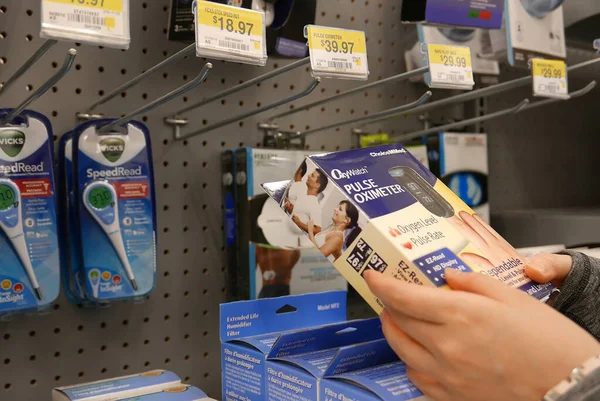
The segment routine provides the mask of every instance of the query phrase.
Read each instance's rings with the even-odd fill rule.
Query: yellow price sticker
[[[91,8],[106,11],[119,12],[123,12],[123,0],[44,0],[45,2],[54,3],[65,4],[75,6],[79,6]]]
[[[565,61],[559,60],[532,59],[532,63],[533,77],[540,77],[550,79],[561,79],[565,78],[567,74],[566,65]]]
[[[453,67],[468,68],[472,67],[470,49],[467,47],[450,46],[433,44],[428,44],[428,55],[430,64],[438,64],[447,67]]]
[[[206,1],[199,1],[197,7],[197,24],[217,28],[224,32],[250,36],[263,36],[263,25],[264,15],[258,12],[249,10]]]
[[[328,53],[339,54],[366,54],[366,41],[364,32],[341,29],[330,28],[314,26],[308,26],[308,41],[310,50],[323,50]]]

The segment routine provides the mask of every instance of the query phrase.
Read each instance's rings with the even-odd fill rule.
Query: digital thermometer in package
[[[127,256],[126,250],[121,230],[119,216],[117,200],[118,199],[116,189],[107,181],[100,180],[88,184],[83,193],[83,202],[87,210],[102,229],[110,240],[120,260],[133,289],[137,291],[138,288],[134,274]]]
[[[33,268],[23,228],[21,193],[19,187],[11,180],[0,177],[0,226],[6,235],[26,272],[33,289],[39,301],[43,299],[42,292]]]

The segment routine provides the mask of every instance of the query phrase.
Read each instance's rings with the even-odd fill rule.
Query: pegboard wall
[[[18,316],[7,322],[0,322],[0,400],[17,399],[25,401],[49,400],[51,389],[56,386],[101,379],[162,367],[176,372],[187,382],[198,386],[220,400],[220,353],[218,323],[218,305],[226,299],[224,277],[225,265],[223,252],[219,162],[220,151],[244,145],[259,146],[263,136],[255,127],[268,117],[267,113],[182,142],[174,142],[172,129],[164,124],[163,119],[189,104],[290,62],[271,58],[265,68],[213,61],[214,67],[205,84],[147,115],[138,117],[150,127],[155,164],[159,233],[158,283],[154,292],[144,304],[122,303],[103,309],[81,309],[70,304],[61,296],[49,315]],[[166,40],[169,0],[131,0],[132,47],[126,51],[62,42],[54,47],[0,98],[2,107],[14,107],[58,69],[70,47],[76,48],[78,54],[73,69],[64,79],[30,107],[47,115],[53,124],[55,139],[75,126],[75,115],[103,95],[186,46]],[[317,15],[318,24],[366,30],[372,80],[384,78],[404,71],[403,51],[416,42],[416,30],[400,25],[400,1],[368,0],[319,0]],[[291,116],[279,122],[282,129],[301,130],[376,112],[412,101],[426,91],[424,87],[402,82],[376,89]],[[40,45],[40,0],[0,0],[0,81],[6,80]],[[300,68],[249,89],[193,111],[186,116],[190,121],[183,133],[289,96],[304,89],[312,79],[308,70]],[[107,116],[118,116],[135,109],[194,78],[207,60],[189,57],[165,68],[98,109]],[[307,142],[310,148],[332,150],[349,148],[351,143],[350,128],[310,135]],[[325,80],[309,97],[270,112],[274,113],[363,84],[349,81]],[[397,133],[408,132],[423,127],[415,115],[380,127]],[[354,310],[351,317],[362,316],[369,310],[363,304]]]

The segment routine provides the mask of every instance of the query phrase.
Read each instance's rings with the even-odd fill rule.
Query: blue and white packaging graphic
[[[118,400],[120,401],[214,401],[206,395],[203,391],[196,387],[187,385],[180,385],[182,386],[170,387],[159,392],[128,398]]]
[[[401,19],[403,23],[422,23],[440,25],[447,25],[471,27],[490,29],[499,29],[502,25],[502,21],[504,9],[504,0],[488,0],[484,1],[474,0],[412,0],[402,2]]]
[[[156,370],[148,372],[93,382],[61,387],[55,388],[52,392],[52,401],[114,401],[159,392],[165,389],[181,386],[181,380],[178,376],[171,372],[163,370]]]
[[[220,332],[222,356],[222,400],[262,401],[267,399],[266,370],[266,360],[271,350],[283,341],[286,333],[345,322],[346,318],[346,291],[335,291],[331,292],[263,299],[222,304],[220,308]]]
[[[306,234],[376,312],[381,313],[384,305],[369,289],[362,276],[367,269],[378,271],[391,279],[397,279],[420,285],[449,289],[444,276],[445,268],[452,268],[467,272],[476,272],[489,276],[542,300],[548,299],[553,288],[551,284],[536,284],[525,275],[523,260],[516,250],[441,181],[421,164],[400,143],[377,147],[310,156],[306,160],[309,186],[323,194],[319,209],[312,212],[320,221],[327,222],[318,230],[299,215],[294,220],[303,224],[297,224]],[[308,197],[291,201],[289,194],[290,181],[263,184],[263,188],[284,209],[306,208],[302,203],[315,203]]]
[[[146,127],[138,122],[128,122],[126,133],[99,134],[96,130],[97,126],[106,124],[113,120],[96,120],[81,125],[75,130],[73,154],[75,182],[75,199],[79,247],[80,269],[88,297],[95,302],[101,302],[132,298],[140,298],[150,293],[154,288],[156,275],[156,215],[153,166],[149,133]]]
[[[529,69],[529,61],[534,58],[567,59],[562,1],[514,0],[506,0],[506,24],[508,59],[510,65]]]
[[[0,127],[0,314],[8,314],[19,311],[44,309],[58,297],[60,286],[60,261],[58,244],[56,203],[52,130],[49,120],[41,114],[31,111],[25,111],[14,121],[14,125]],[[7,114],[10,110],[0,108],[0,117]]]
[[[490,223],[490,211],[488,191],[488,163],[487,134],[465,133],[441,133],[437,135],[431,135],[426,138],[430,162],[430,170],[438,177],[456,194],[486,222]]]
[[[316,329],[300,331],[283,335],[272,348],[267,357],[266,369],[267,373],[267,392],[269,399],[278,400],[314,401],[319,399],[321,381],[329,371],[332,362],[340,373],[350,369],[362,367],[369,359],[378,357],[374,349],[382,343],[371,344],[370,341],[384,341],[384,346],[390,347],[385,343],[379,318],[352,321],[326,326]],[[392,352],[385,355],[386,361],[397,359]]]

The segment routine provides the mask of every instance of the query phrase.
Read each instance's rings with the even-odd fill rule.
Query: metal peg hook
[[[33,66],[47,51],[57,43],[57,40],[47,40],[40,47],[4,84],[0,85],[0,93],[6,90],[19,78]]]
[[[202,100],[199,102],[180,110],[176,114],[176,116],[180,116],[192,110],[245,89],[269,79],[283,74],[287,72],[309,63],[311,59],[308,57],[291,63],[280,68],[254,78]]]
[[[432,91],[427,91],[417,100],[411,103],[394,108],[379,112],[372,115],[360,117],[354,119],[336,123],[330,125],[309,130],[301,133],[302,136],[306,136],[317,132],[340,127],[365,121],[370,119],[383,117],[392,114],[400,113],[414,108],[425,103],[430,99],[432,95]]]
[[[175,133],[174,137],[176,140],[180,140],[203,134],[230,124],[256,115],[301,98],[309,94],[318,86],[321,81],[321,79],[317,77],[311,83],[304,91],[266,106],[264,106],[253,111],[236,116],[230,118],[206,127],[195,132],[184,135],[180,135],[178,127],[175,127]],[[168,124],[170,119],[165,119]]]
[[[592,81],[583,88],[569,94],[569,99],[564,99],[567,100],[574,99],[585,95],[595,88],[597,85],[597,81]],[[547,99],[541,101],[535,102],[527,106],[526,109],[529,110],[533,108],[541,107],[550,104],[557,103],[563,101],[563,99]]]
[[[107,133],[128,122],[138,115],[146,113],[160,106],[203,83],[206,79],[208,74],[213,67],[212,63],[207,63],[202,69],[198,76],[188,83],[173,91],[166,94],[152,102],[102,127],[97,130],[98,133]]]
[[[420,131],[402,135],[392,138],[395,140],[408,140],[434,133],[447,131],[456,128],[460,128],[504,116],[515,114],[525,109],[530,103],[529,99],[525,99],[512,108],[511,108],[492,113],[486,115],[457,122]]]
[[[429,71],[429,67],[423,67],[418,69],[393,76],[374,82],[337,94],[322,99],[293,109],[273,116],[269,118],[269,121],[273,121],[299,112],[305,110],[318,106],[331,101],[340,99],[370,89],[380,86],[383,86],[393,82],[400,82],[411,78],[418,75],[423,75]]]
[[[183,49],[152,67],[136,77],[120,86],[99,99],[88,108],[86,114],[92,114],[91,111],[112,99],[128,89],[132,87],[145,78],[171,63],[177,61],[194,52],[195,50],[195,44],[192,44]]]
[[[471,91],[423,105],[403,113],[398,113],[378,119],[367,122],[365,125],[373,124],[404,115],[426,112],[438,107],[451,105],[461,103],[479,98],[493,95],[505,92],[509,90],[532,84],[533,78],[531,75],[484,88]],[[566,67],[569,73],[582,69],[600,62],[600,57],[577,64]]]
[[[36,90],[23,102],[15,108],[0,122],[0,126],[10,123],[17,116],[30,104],[44,94],[67,74],[71,68],[78,52],[74,49],[70,49],[63,64],[57,73],[54,75]]]

